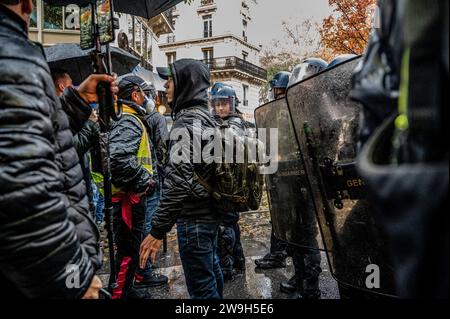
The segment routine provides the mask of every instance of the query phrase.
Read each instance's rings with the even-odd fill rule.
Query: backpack
[[[238,212],[244,212],[259,209],[263,191],[264,180],[259,170],[259,164],[255,161],[249,161],[249,154],[253,159],[257,159],[257,155],[252,152],[259,149],[263,146],[261,142],[255,138],[246,135],[244,126],[239,127],[231,121],[216,122],[216,137],[220,138],[222,147],[221,161],[216,166],[214,176],[214,186],[211,185],[197,173],[196,176],[201,184],[212,196],[216,202],[217,208],[226,213],[231,211]],[[227,163],[225,149],[234,149],[232,163]],[[236,149],[241,151],[242,157],[238,157]]]

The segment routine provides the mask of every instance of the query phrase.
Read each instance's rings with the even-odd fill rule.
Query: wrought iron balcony
[[[235,69],[249,74],[260,79],[265,80],[267,79],[267,72],[266,70],[251,63],[242,59],[235,57],[220,57],[222,58],[217,58],[202,60],[209,67],[211,71],[222,71]]]
[[[201,6],[205,6],[212,5],[214,4],[214,0],[201,0]]]

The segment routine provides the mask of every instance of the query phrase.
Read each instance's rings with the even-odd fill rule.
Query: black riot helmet
[[[270,85],[270,98],[271,100],[278,99],[284,96],[285,96],[286,90],[287,89],[291,73],[283,71],[277,73],[269,83]]]
[[[332,60],[328,66],[328,68],[331,68],[335,66],[346,62],[356,57],[358,55],[352,54],[344,54],[336,57]]]
[[[215,83],[214,83],[211,89],[211,96],[214,96],[217,92],[220,89],[224,87],[230,87],[230,86],[222,82],[217,82]]]
[[[286,89],[288,86],[289,79],[291,75],[291,73],[283,71],[277,73],[270,82],[270,85],[271,89]]]
[[[221,95],[217,95],[218,91],[222,89],[222,88],[226,88],[231,89],[231,91],[223,90],[224,91],[221,91],[222,96],[224,94],[231,94],[231,92],[232,91],[234,94],[235,102],[234,104],[236,109],[238,107],[241,102],[240,101],[237,96],[236,92],[231,85],[221,82],[215,82],[211,89],[210,95],[211,93],[211,100],[213,100],[216,96],[216,98],[220,96]]]
[[[308,58],[300,64],[295,67],[289,81],[289,87],[295,84],[324,70],[328,67],[328,63],[322,59],[318,58]]]
[[[236,109],[239,103],[236,92],[232,87],[225,85],[215,91],[211,98],[213,109],[213,114],[222,118],[223,119],[228,117],[236,113]],[[226,105],[230,106],[228,110],[224,109]]]

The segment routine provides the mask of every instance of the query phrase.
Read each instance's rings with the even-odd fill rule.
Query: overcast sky
[[[328,0],[257,0],[258,4],[256,7],[256,11],[252,14],[258,32],[255,39],[250,39],[254,42],[264,45],[270,44],[271,40],[284,36],[282,25],[283,20],[299,22],[297,23],[300,24],[305,20],[310,19],[314,22],[321,22],[326,17],[330,15],[332,11],[328,4]]]

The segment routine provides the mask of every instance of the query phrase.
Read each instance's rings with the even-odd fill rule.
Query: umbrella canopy
[[[164,86],[166,81],[161,78],[158,74],[150,71],[146,69],[139,66],[138,66],[133,70],[133,74],[140,77],[146,81],[146,82],[150,82],[154,85],[156,90],[159,91],[165,91],[165,90]]]
[[[183,0],[113,0],[114,6],[114,11],[129,14],[142,17],[149,19],[169,9],[177,4]],[[43,0],[52,5],[60,5],[62,6],[72,4],[83,6],[94,1],[90,0]]]
[[[65,69],[72,78],[75,85],[79,84],[91,74],[93,73],[92,62],[88,51],[82,50],[79,44],[69,43],[64,43],[45,48],[47,60],[51,69],[58,68]],[[111,59],[113,71],[119,75],[130,73],[140,63],[140,59],[122,49],[115,47],[111,47]]]

